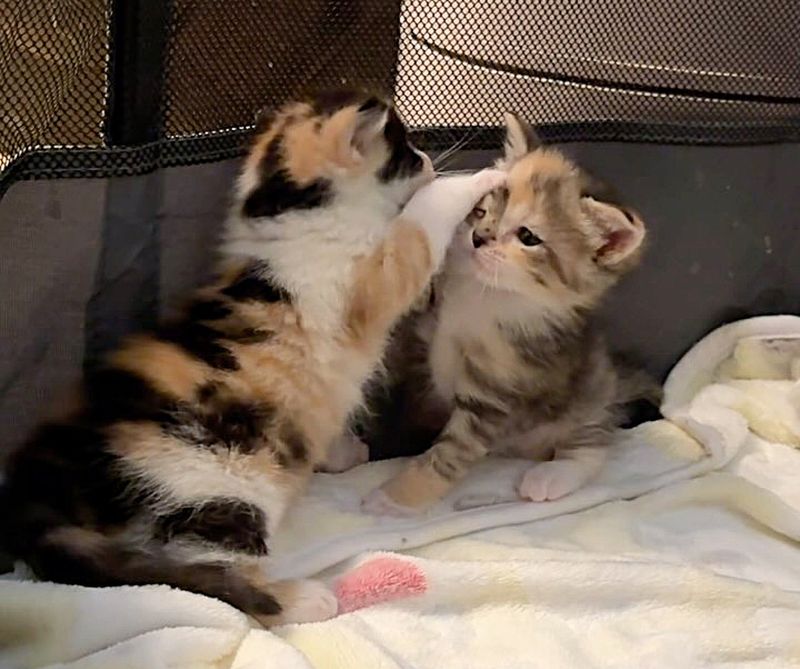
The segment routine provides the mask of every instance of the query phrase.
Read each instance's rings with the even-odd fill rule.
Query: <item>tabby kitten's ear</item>
[[[625,269],[637,261],[645,236],[645,227],[640,218],[627,209],[596,200],[591,197],[583,197],[581,204],[582,209],[594,229],[595,249],[595,258],[597,263],[610,269]]]
[[[531,125],[514,113],[507,112],[503,115],[506,127],[506,134],[504,146],[505,154],[505,160],[511,162],[520,158],[541,146],[542,142]]]

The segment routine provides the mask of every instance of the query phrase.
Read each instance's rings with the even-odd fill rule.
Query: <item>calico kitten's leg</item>
[[[367,445],[348,430],[347,430],[329,445],[325,462],[320,465],[316,470],[331,473],[343,472],[365,463],[369,460],[369,449]]]
[[[553,460],[540,463],[527,470],[523,477],[519,487],[521,497],[537,502],[557,500],[581,488],[598,474],[605,463],[613,431],[604,427],[583,427],[569,438],[569,446],[557,448]]]
[[[401,473],[365,497],[363,504],[364,509],[372,513],[393,515],[407,515],[423,509],[437,502],[449,492],[453,486],[465,476],[473,465],[487,454],[495,435],[497,424],[490,421],[483,421],[467,407],[456,407],[437,442],[425,453],[412,460]]]
[[[387,237],[371,255],[361,260],[355,270],[353,289],[346,312],[345,330],[354,344],[362,348],[383,350],[389,328],[410,309],[428,285],[433,275],[440,267],[455,230],[477,201],[488,191],[504,183],[505,174],[495,170],[485,170],[474,175],[442,178],[419,190],[409,201]]]
[[[320,581],[304,580],[278,581],[263,585],[275,599],[280,609],[280,613],[270,614],[254,614],[253,617],[266,627],[270,627],[284,624],[317,622],[326,620],[336,615],[338,611],[338,601],[335,594]]]

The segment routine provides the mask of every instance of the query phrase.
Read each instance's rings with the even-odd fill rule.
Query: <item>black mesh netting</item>
[[[423,146],[434,149],[460,144],[464,148],[495,146],[503,110],[512,109],[533,120],[552,141],[593,140],[728,143],[796,141],[800,135],[800,2],[789,0],[225,0],[0,0],[0,186],[23,177],[133,174],[161,166],[205,161],[237,155],[258,108],[277,104],[310,89],[340,84],[364,86],[391,94]]]

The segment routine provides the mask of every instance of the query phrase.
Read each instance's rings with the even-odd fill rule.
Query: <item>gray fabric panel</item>
[[[176,168],[164,171],[163,198],[160,217],[161,265],[160,297],[163,317],[171,317],[190,291],[209,277],[213,268],[214,252],[229,206],[229,193],[240,162],[233,160],[219,163],[183,168]]]
[[[668,146],[615,143],[568,144],[563,150],[620,190],[624,198],[640,211],[649,229],[649,245],[641,267],[618,287],[605,307],[607,330],[614,347],[634,353],[656,374],[664,375],[689,345],[720,324],[743,317],[771,313],[800,313],[800,192],[797,175],[800,171],[800,146],[712,147]],[[493,153],[463,155],[457,166],[480,167],[489,163]]]
[[[97,179],[17,183],[11,188],[0,204],[0,382],[0,459],[21,441],[39,419],[78,376],[83,356],[85,308],[92,291],[98,260],[106,183]]]
[[[159,266],[159,240],[158,229],[163,177],[162,172],[138,177],[110,178],[108,185],[102,238],[103,244],[96,275],[94,291],[86,310],[87,333],[86,352],[87,364],[92,365],[107,351],[116,346],[121,337],[131,332],[154,326],[157,321]]]
[[[208,278],[213,265],[214,249],[227,211],[228,193],[238,165],[237,160],[222,163],[165,169],[149,175],[110,179],[105,216],[104,245],[95,292],[87,311],[90,335],[87,347],[87,357],[91,363],[102,352],[116,345],[121,337],[135,331],[152,327],[159,319],[171,317],[191,290]]]

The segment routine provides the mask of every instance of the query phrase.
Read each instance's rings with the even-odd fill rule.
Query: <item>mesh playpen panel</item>
[[[423,145],[435,149],[459,143],[466,149],[496,145],[500,111],[511,108],[535,120],[551,141],[598,140],[722,143],[795,141],[800,133],[800,4],[792,0],[649,0],[528,0],[454,1],[422,0],[172,0],[161,2],[142,0],[18,0],[8,3],[0,18],[3,97],[0,101],[0,166],[4,184],[25,177],[96,176],[140,173],[161,166],[208,161],[238,154],[257,111],[318,87],[360,85],[391,94]]]

